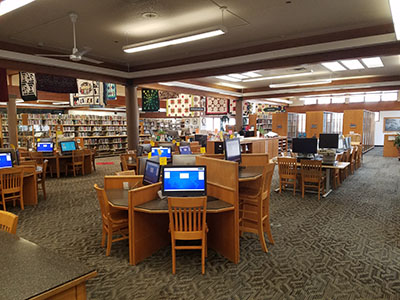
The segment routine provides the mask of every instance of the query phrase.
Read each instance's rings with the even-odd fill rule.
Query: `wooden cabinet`
[[[396,134],[386,134],[384,137],[384,143],[383,156],[386,157],[398,157],[400,156],[398,150],[394,145],[394,140],[396,136]]]
[[[366,152],[374,147],[375,129],[375,117],[374,113],[366,110],[345,110],[343,117],[343,134],[348,135],[352,133],[359,133],[362,137],[363,152]]]
[[[276,133],[280,136],[286,136],[288,132],[288,113],[284,112],[285,113],[276,113],[272,115],[272,131]]]
[[[324,112],[322,111],[318,111],[314,112],[306,112],[306,137],[309,138],[315,137],[318,138],[320,134],[324,132]]]

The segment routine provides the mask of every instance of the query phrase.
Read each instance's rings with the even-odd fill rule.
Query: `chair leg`
[[[202,273],[204,276],[205,272],[205,255],[206,249],[205,249],[206,247],[205,242],[205,237],[202,242],[203,243],[202,248]]]
[[[294,180],[293,187],[293,196],[295,196],[296,192],[296,180]]]
[[[76,169],[74,164],[73,166],[73,174],[75,178],[76,176]]]
[[[266,222],[265,225],[265,230],[267,234],[268,239],[271,244],[274,244],[274,241],[272,235],[270,223],[270,219],[269,214],[265,221]]]
[[[106,256],[109,256],[111,251],[112,239],[113,233],[111,229],[108,230],[107,243]]]
[[[280,179],[279,193],[280,195],[282,191],[282,180]]]
[[[6,211],[6,203],[4,199],[4,196],[2,202],[3,206],[3,210]]]
[[[101,246],[104,247],[105,245],[106,235],[106,231],[103,225],[102,232],[102,237]]]
[[[172,272],[175,276],[176,272],[176,257],[175,242],[173,242],[172,247]]]
[[[45,183],[42,178],[42,183],[41,181],[42,187],[44,198],[44,200],[47,200],[46,193]]]
[[[320,200],[320,183],[318,183],[318,200]]]
[[[22,190],[20,193],[20,202],[21,210],[24,210],[24,206],[23,197]]]
[[[265,240],[263,226],[262,219],[260,218],[258,218],[258,233],[262,249],[263,249],[263,251],[267,253],[268,251]]]
[[[302,181],[302,198],[304,198],[304,181]]]

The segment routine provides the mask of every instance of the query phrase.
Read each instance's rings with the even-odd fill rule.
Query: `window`
[[[322,97],[318,98],[318,104],[330,104],[331,100],[330,97]]]
[[[315,98],[305,98],[304,101],[304,105],[313,105],[317,104],[317,99]]]
[[[379,122],[380,120],[380,112],[375,112],[375,122]]]
[[[369,94],[369,93],[365,95],[365,102],[378,102],[380,101],[380,97],[381,95],[377,93],[371,94],[373,93]]]
[[[390,92],[386,92],[382,93],[381,100],[384,101],[397,101],[398,97],[398,95],[397,91],[392,91]]]
[[[345,103],[345,96],[335,96],[337,97],[332,97],[332,103],[335,104]]]
[[[349,100],[350,103],[355,103],[364,102],[364,95],[350,95]]]

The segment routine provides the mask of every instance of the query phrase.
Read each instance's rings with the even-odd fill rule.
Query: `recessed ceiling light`
[[[342,66],[339,62],[326,62],[321,64],[323,65],[323,66],[333,72],[341,71],[345,71],[346,69],[346,68]]]
[[[248,77],[253,78],[262,77],[262,75],[253,71],[252,72],[248,72],[242,73],[244,75]]]
[[[298,77],[310,75],[314,72],[313,71],[309,71],[311,72],[298,73],[282,75],[278,75],[274,76],[264,77],[252,78],[243,80],[243,82],[248,82],[266,80],[276,79],[285,78]]]
[[[28,4],[36,0],[18,0],[20,1],[14,0],[2,0],[4,1],[0,1],[0,16],[10,12]]]
[[[220,76],[216,76],[216,78],[223,80],[235,82],[239,82],[242,80],[235,78],[231,77],[227,75],[224,75]]]
[[[287,83],[277,84],[270,84],[269,87],[272,88],[280,88],[291,87],[304,86],[313,85],[328,84],[332,82],[331,78],[326,80],[320,80],[308,82]]]
[[[369,58],[363,58],[362,61],[368,68],[375,68],[384,67],[384,65],[380,57],[373,57]]]
[[[235,73],[232,74],[230,74],[227,76],[233,77],[239,79],[245,79],[249,77],[243,74]]]
[[[341,63],[342,64],[349,69],[352,70],[364,69],[364,67],[360,62],[359,60],[355,59],[351,59],[347,60],[342,60],[340,61]]]

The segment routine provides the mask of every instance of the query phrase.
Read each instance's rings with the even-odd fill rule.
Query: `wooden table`
[[[240,167],[239,170],[239,182],[242,182],[255,180],[262,176],[263,171],[263,167],[261,166],[248,166],[244,167]]]
[[[43,158],[48,160],[49,167],[50,166],[51,166],[56,169],[57,178],[61,178],[60,177],[61,170],[65,170],[65,166],[68,162],[72,162],[72,155],[63,155],[55,154],[57,155],[45,156],[44,154]],[[85,153],[84,158],[84,167],[85,175],[90,174],[92,171],[92,155],[94,154]]]
[[[135,265],[163,247],[169,245],[170,241],[170,236],[168,230],[169,226],[168,205],[167,199],[160,199],[159,198],[134,206],[133,211],[129,212],[129,217],[134,219],[134,221],[130,220],[129,222],[135,223],[130,228],[130,232],[129,247],[131,264]],[[236,240],[234,228],[232,227],[233,217],[229,223],[229,218],[234,210],[234,206],[228,203],[213,197],[208,197],[207,202],[207,220],[209,231],[208,246],[214,249],[227,258],[234,257],[231,253],[235,253],[235,251],[240,251],[236,247]],[[105,190],[111,207],[120,209],[129,210],[129,194],[128,190],[118,189]],[[214,237],[219,237],[219,240],[224,240],[225,247],[221,248],[218,244],[215,248],[213,242]],[[234,263],[238,263],[232,259]]]
[[[25,172],[24,174],[23,185],[23,197],[24,205],[37,205],[38,203],[38,193],[37,180],[37,176],[38,172],[34,173]]]
[[[80,262],[67,258],[61,256],[15,235],[0,231],[0,286],[1,288],[0,299],[14,300],[25,299],[61,299],[82,300],[86,299],[86,281],[97,275],[97,273],[92,267],[88,267]]]

